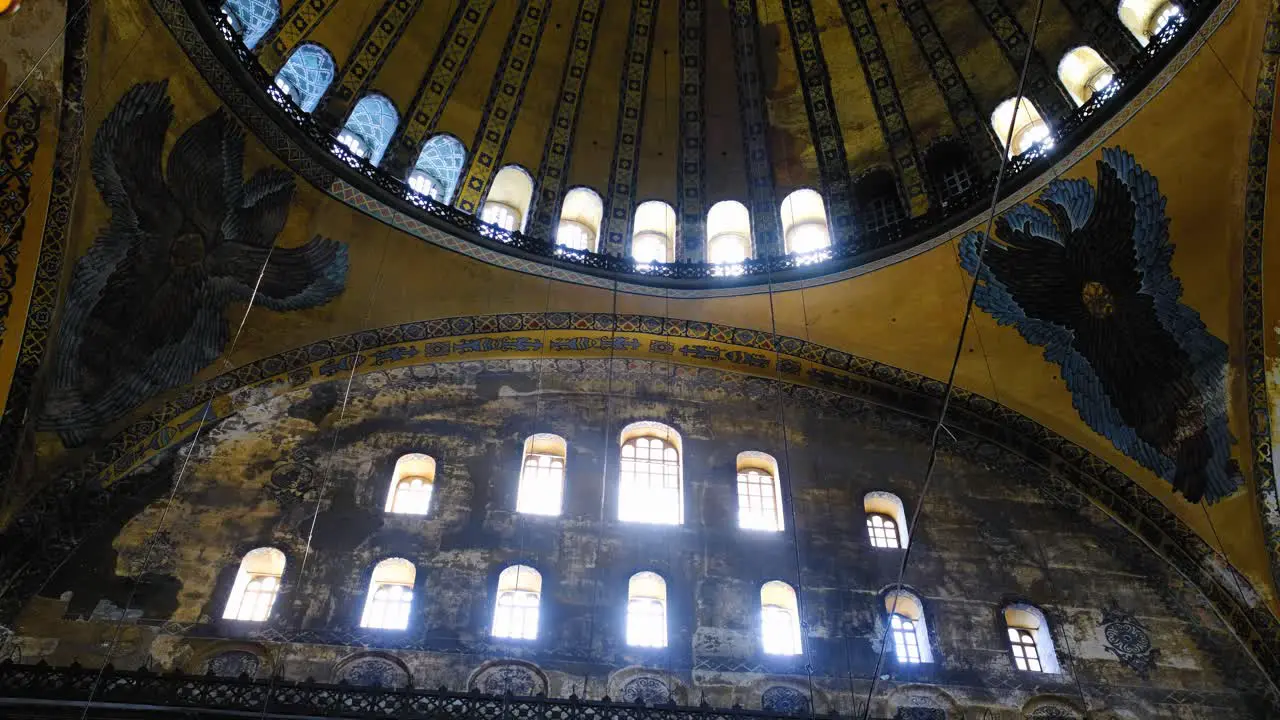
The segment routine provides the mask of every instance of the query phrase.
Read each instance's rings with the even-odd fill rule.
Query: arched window
[[[894,175],[886,170],[878,170],[867,174],[855,183],[855,194],[862,216],[863,227],[868,230],[876,230],[889,227],[902,221],[906,215],[903,209]]]
[[[539,433],[525,439],[516,508],[517,512],[541,515],[558,516],[561,512],[564,484],[567,443],[563,438],[553,434]]]
[[[974,176],[968,151],[964,144],[957,139],[949,139],[934,144],[928,151],[925,157],[926,170],[937,196],[945,207],[952,200],[966,193],[974,185]]]
[[[1003,613],[1014,664],[1019,670],[1048,673],[1059,673],[1060,669],[1047,620],[1040,609],[1026,603],[1017,603],[1005,607]]]
[[[261,547],[246,553],[241,562],[224,610],[223,619],[260,622],[268,619],[279,588],[286,562],[284,554],[275,548]]]
[[[620,521],[662,524],[682,524],[683,510],[680,434],[673,429],[657,422],[636,422],[622,429],[619,492],[619,517]]]
[[[1118,9],[1119,16],[1122,22],[1138,40],[1144,47],[1171,22],[1184,16],[1180,5],[1166,0],[1121,0]]]
[[[676,227],[676,216],[673,208],[667,203],[660,201],[647,201],[639,205],[635,212],[631,252],[633,260],[640,265],[674,262],[674,242]]]
[[[603,214],[603,205],[599,195],[588,187],[577,187],[569,191],[565,196],[556,235],[556,244],[567,249],[595,252]]]
[[[992,125],[1000,142],[1004,144],[1007,138],[1012,138],[1007,148],[1010,156],[1017,156],[1029,150],[1039,143],[1044,142],[1048,145],[1053,145],[1049,127],[1030,100],[1025,98],[1019,103],[1016,98],[1009,98],[998,105],[991,117]],[[1010,136],[1010,129],[1011,122],[1013,129]]]
[[[452,201],[455,189],[466,160],[466,151],[461,141],[451,135],[441,134],[430,137],[423,145],[408,179],[410,188],[422,195],[446,204]]]
[[[375,165],[379,164],[399,121],[398,114],[392,102],[384,96],[377,94],[371,94],[365,96],[357,103],[337,137],[338,142],[347,147],[351,152]]]
[[[396,461],[384,510],[390,513],[424,515],[429,512],[436,470],[435,460],[427,455],[415,453],[403,456]]]
[[[499,576],[492,631],[494,637],[532,640],[537,638],[538,632],[540,599],[542,580],[540,573],[533,568],[523,565],[516,565],[505,568]]]
[[[885,597],[885,605],[896,658],[901,663],[914,664],[933,662],[922,605],[918,597],[907,591],[901,590],[889,593]]]
[[[907,522],[903,504],[897,496],[887,492],[873,491],[864,496],[864,508],[869,538],[873,547],[895,549],[908,547],[908,535]]]
[[[760,590],[762,647],[765,654],[782,655],[798,655],[802,653],[802,643],[797,596],[794,589],[789,584],[779,581],[770,581],[763,585]]]
[[[829,247],[831,243],[828,221],[822,196],[812,189],[803,188],[793,192],[785,198],[781,206],[782,226],[785,248],[788,253],[805,254]]]
[[[631,646],[646,647],[666,647],[668,630],[666,609],[667,601],[666,584],[664,579],[656,573],[646,571],[634,574],[629,580],[628,589],[627,624],[627,644]]]
[[[285,64],[276,75],[275,83],[280,90],[290,97],[299,108],[308,113],[314,111],[334,78],[335,70],[334,62],[330,54],[318,44],[306,43],[295,49]]]
[[[737,487],[738,493],[739,527],[743,529],[778,531],[784,530],[778,464],[774,457],[763,452],[749,451],[737,455]]]
[[[389,558],[378,563],[373,570],[361,622],[362,627],[370,628],[400,630],[407,628],[413,597],[413,589],[416,579],[416,569],[412,563],[402,558]]]
[[[280,12],[279,0],[227,0],[222,7],[222,11],[235,30],[240,33],[245,46],[252,49],[258,44],[278,19]]]
[[[523,231],[533,193],[533,180],[526,170],[516,165],[509,165],[500,169],[496,175],[483,205],[481,215],[483,221],[510,231]]]
[[[715,203],[707,213],[706,231],[708,240],[707,257],[709,262],[715,264],[740,264],[750,257],[752,247],[750,213],[746,206],[737,201],[728,200]]]
[[[1114,71],[1095,50],[1087,46],[1080,46],[1065,54],[1059,64],[1058,69],[1059,78],[1077,104],[1082,105],[1096,93],[1112,83],[1114,79]]]

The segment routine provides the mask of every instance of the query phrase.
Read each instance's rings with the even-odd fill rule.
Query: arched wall
[[[489,357],[482,360],[392,363],[356,374],[345,404],[346,376],[320,374],[276,389],[246,390],[230,413],[209,421],[170,506],[161,502],[179,468],[177,452],[160,452],[111,484],[146,487],[132,509],[100,526],[17,619],[15,641],[29,660],[100,662],[101,648],[67,635],[68,623],[111,624],[99,610],[129,602],[125,583],[163,511],[170,517],[146,596],[135,598],[138,637],[112,660],[118,665],[198,651],[213,639],[253,636],[253,627],[211,620],[220,602],[215,570],[234,561],[243,537],[279,537],[297,557],[309,543],[310,573],[289,578],[272,618],[272,637],[292,648],[276,665],[286,679],[339,675],[352,642],[379,650],[405,668],[414,686],[464,688],[482,658],[520,657],[546,675],[550,695],[611,693],[618,672],[672,679],[685,703],[704,694],[712,705],[750,704],[760,686],[804,684],[809,664],[825,710],[853,711],[849,676],[862,689],[875,668],[878,592],[897,578],[899,551],[872,552],[859,521],[865,492],[884,489],[916,503],[930,424],[926,417],[882,404],[885,399],[811,388],[713,367],[675,366],[661,359]],[[1046,468],[968,432],[961,406],[956,441],[945,444],[927,508],[912,533],[913,557],[904,580],[923,601],[937,663],[913,669],[894,668],[879,691],[892,698],[902,684],[924,684],[970,708],[1019,708],[1035,693],[1009,687],[1017,677],[1005,661],[999,611],[1011,593],[1032,597],[1071,644],[1059,646],[1069,672],[1036,678],[1036,692],[1076,697],[1082,684],[1091,707],[1128,709],[1144,717],[1164,712],[1171,692],[1195,692],[1218,711],[1255,712],[1261,675],[1187,579],[1077,492],[1067,467]],[[615,522],[617,431],[630,422],[657,419],[684,435],[687,513],[677,529]],[[746,447],[784,458],[790,532],[752,536],[735,527],[735,458]],[[523,437],[549,427],[569,442],[563,519],[513,515]],[[543,574],[541,634],[536,642],[508,643],[488,638],[494,573],[512,563],[531,564]],[[390,556],[406,557],[419,569],[413,615],[404,634],[356,628],[370,566]],[[807,655],[784,659],[760,655],[754,608],[761,581],[792,578],[800,593]],[[621,646],[627,580],[638,568],[661,571],[668,584],[669,648],[640,652]],[[396,458],[416,449],[438,457],[437,496],[427,517],[384,514],[385,470]],[[784,407],[789,439],[784,443],[775,419]],[[616,389],[609,401],[597,391],[606,382]]]

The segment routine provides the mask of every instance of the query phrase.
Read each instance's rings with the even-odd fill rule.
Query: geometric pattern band
[[[414,162],[423,143],[435,125],[467,62],[494,4],[494,0],[466,0],[459,4],[428,68],[402,121],[402,132],[394,144],[391,163],[387,165],[393,173],[402,176]]]
[[[850,242],[853,223],[850,193],[850,179],[842,130],[836,111],[832,87],[819,36],[821,29],[816,20],[809,0],[784,0],[783,5],[799,71],[802,92],[809,117],[811,137],[816,151],[822,193],[827,203],[832,243],[838,245]]]
[[[572,152],[572,143],[584,96],[584,88],[600,21],[602,0],[582,0],[575,20],[570,47],[558,100],[545,143],[536,184],[534,206],[526,233],[534,238],[550,239],[553,235],[553,224],[558,215],[566,188],[566,177]]]
[[[620,255],[630,252],[630,232],[635,201],[635,180],[638,171],[641,130],[643,122],[648,75],[655,33],[655,23],[659,0],[634,0],[619,99],[618,125],[605,208],[602,251]]]
[[[914,139],[882,44],[865,0],[841,0],[841,5],[864,72],[884,138],[907,194],[908,206],[913,217],[928,211],[929,197]]]
[[[1002,0],[970,0],[981,16],[998,43],[1015,73],[1019,75],[1025,62],[1027,69],[1024,94],[1034,103],[1042,118],[1051,126],[1057,121],[1068,116],[1074,110],[1067,91],[1040,52],[1032,47],[1030,62],[1025,61],[1030,41],[1021,26]]]
[[[705,0],[680,0],[680,141],[678,145],[677,210],[679,229],[677,236],[677,257],[700,263],[705,257],[705,216],[706,210],[705,185],[705,74],[704,70],[706,41],[705,24]]]
[[[975,163],[985,174],[993,174],[1000,164],[999,142],[990,126],[985,113],[980,109],[953,56],[943,39],[924,0],[898,0],[899,9],[929,66],[930,72],[947,106],[949,114],[969,149]]]
[[[273,75],[282,67],[291,50],[303,41],[325,17],[336,4],[338,0],[298,0],[284,14],[281,20],[266,37],[266,42],[259,56],[259,61],[267,71]]]
[[[477,211],[491,183],[518,114],[524,95],[524,89],[532,68],[549,13],[550,0],[524,0],[518,13],[514,30],[510,35],[497,71],[471,153],[470,163],[455,204],[462,211],[473,213]]]
[[[372,20],[339,73],[321,110],[324,118],[335,123],[344,116],[355,101],[363,95],[424,0],[387,0]]]
[[[768,128],[764,81],[759,48],[758,12],[755,0],[731,0],[732,24],[736,75],[745,162],[754,246],[753,256],[764,257],[783,254],[778,218],[779,208],[768,142]]]

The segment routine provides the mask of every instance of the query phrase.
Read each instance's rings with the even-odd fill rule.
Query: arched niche
[[[530,662],[511,659],[504,659],[485,662],[474,670],[468,679],[467,685],[468,689],[491,695],[503,695],[508,694],[519,697],[544,696],[548,694],[549,684],[546,674],[536,665]]]

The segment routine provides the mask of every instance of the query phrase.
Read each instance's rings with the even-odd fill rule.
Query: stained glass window
[[[415,163],[415,169],[423,172],[441,188],[437,199],[446,203],[451,202],[462,170],[466,160],[466,152],[461,142],[450,135],[436,135],[427,140],[424,144]]]
[[[334,78],[334,63],[329,53],[318,45],[309,43],[300,46],[294,51],[277,75],[276,81],[278,86],[283,82],[288,88],[282,87],[302,110],[310,113],[315,109]]]
[[[363,142],[368,151],[367,158],[371,164],[378,165],[398,125],[398,114],[392,102],[382,95],[370,94],[362,98],[356,105],[343,128],[343,132],[353,134]]]
[[[280,9],[278,0],[228,0],[223,6],[223,12],[231,18],[233,24],[241,33],[244,44],[251,49],[257,45],[270,29],[279,17]]]

